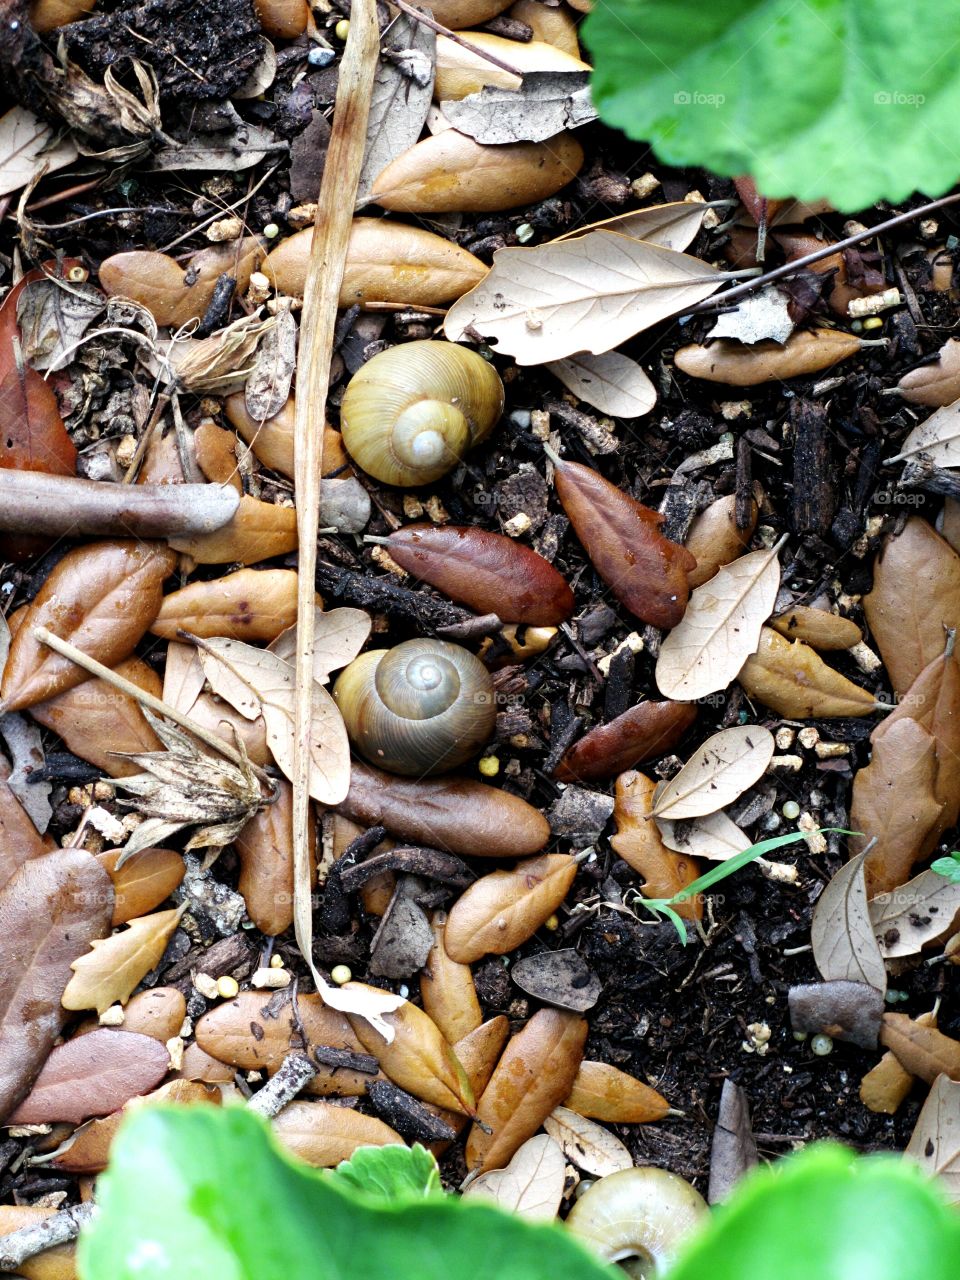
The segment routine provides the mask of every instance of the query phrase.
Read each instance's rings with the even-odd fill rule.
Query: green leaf
[[[693,1239],[669,1274],[669,1280],[747,1280],[751,1277],[774,1277],[778,1280],[955,1280],[960,1273],[960,1216],[946,1205],[935,1185],[908,1161],[887,1155],[861,1158],[839,1146],[821,1143],[778,1164],[752,1173],[740,1186],[729,1203],[715,1211],[708,1229]]]
[[[960,4],[929,0],[709,0],[604,0],[585,22],[584,35],[596,65],[592,93],[602,119],[636,139],[650,142],[661,159],[671,164],[704,166],[724,175],[752,174],[761,193],[770,197],[827,198],[841,210],[860,210],[883,198],[899,202],[918,189],[937,197],[960,177],[960,158],[954,137],[960,105],[960,63],[954,53],[960,38]]]
[[[388,1202],[406,1202],[443,1194],[436,1162],[431,1153],[419,1144],[411,1149],[395,1145],[381,1148],[373,1147],[360,1148],[349,1160],[341,1163],[329,1176],[346,1188],[374,1195]]]
[[[489,1205],[443,1196],[375,1203],[340,1175],[330,1176],[293,1160],[275,1146],[265,1123],[242,1108],[154,1108],[144,1108],[126,1120],[113,1147],[109,1170],[97,1180],[101,1212],[79,1242],[79,1273],[83,1280],[330,1280],[472,1280],[481,1272],[485,1280],[611,1280],[611,1273],[558,1226],[530,1224]]]
[[[935,860],[931,865],[932,870],[953,883],[960,883],[960,852],[954,851],[948,856]]]

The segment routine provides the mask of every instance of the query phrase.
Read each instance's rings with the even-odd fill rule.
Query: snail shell
[[[448,771],[472,757],[493,732],[496,714],[492,677],[476,656],[459,646],[445,641],[414,639],[387,650],[373,650],[360,655],[340,674],[333,691],[354,748],[370,762],[399,775],[422,776]]]
[[[566,1221],[566,1226],[592,1250],[609,1262],[624,1262],[629,1259],[637,1260],[638,1267],[629,1267],[632,1275],[659,1277],[665,1275],[681,1242],[708,1212],[707,1204],[694,1187],[680,1177],[667,1171],[648,1166],[622,1170],[599,1179],[577,1200]]]
[[[414,486],[433,482],[457,465],[466,452],[489,434],[504,410],[503,386],[495,369],[475,351],[444,341],[415,341],[378,353],[357,371],[346,388],[341,411],[341,429],[345,448],[358,465],[377,479],[394,486]]]

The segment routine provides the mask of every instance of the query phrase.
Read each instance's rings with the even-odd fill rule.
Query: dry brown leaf
[[[238,294],[245,292],[251,275],[263,257],[260,242],[253,236],[242,240],[210,246],[195,254],[188,264],[189,273],[171,257],[155,251],[141,250],[115,254],[103,261],[100,267],[100,284],[109,295],[127,297],[142,304],[151,312],[158,325],[178,328],[192,320],[202,318],[213,296],[219,277],[225,273],[235,280]]]
[[[161,544],[144,541],[107,540],[72,549],[56,564],[28,609],[12,643],[0,690],[3,712],[34,705],[84,681],[88,674],[73,662],[41,644],[32,633],[40,625],[110,667],[128,656],[154,619],[161,605],[161,584],[175,566],[176,556]]]
[[[653,805],[653,796],[657,783],[635,770],[620,775],[616,780],[614,818],[617,833],[610,838],[611,845],[617,854],[644,878],[641,888],[646,897],[669,899],[692,883],[701,872],[692,858],[672,852],[664,845],[656,824],[649,820]],[[704,911],[700,897],[676,904],[675,910],[683,919],[700,920]]]
[[[825,610],[799,605],[771,619],[770,626],[788,639],[799,639],[819,650],[833,650],[848,649],[863,640],[861,629],[851,620]]]
[[[952,405],[960,396],[960,340],[952,338],[947,340],[938,352],[939,359],[933,363],[927,363],[903,375],[897,385],[897,391],[909,402],[935,407]]]
[[[195,582],[165,597],[160,610],[150,629],[153,634],[174,641],[181,629],[203,638],[222,636],[255,643],[272,641],[284,630],[294,625],[296,618],[297,575],[295,571],[279,569],[260,570],[244,569],[212,580]]]
[[[707,203],[677,201],[662,205],[654,206],[614,216],[565,233],[555,238],[557,242],[579,238],[593,230],[602,230],[613,232],[676,251],[683,251],[695,238],[710,207]]]
[[[463,1198],[493,1201],[503,1210],[537,1221],[550,1221],[556,1217],[563,1197],[566,1173],[566,1160],[559,1146],[549,1135],[536,1135],[523,1143],[505,1168],[480,1175],[464,1191]]]
[[[902,1066],[894,1053],[887,1051],[873,1068],[862,1077],[859,1092],[860,1099],[868,1110],[880,1114],[894,1115],[913,1087],[914,1076]],[[937,1021],[935,1013],[929,1012],[919,1016],[915,1021],[920,1026],[937,1028]]]
[[[174,987],[156,987],[138,993],[131,998],[124,1008],[123,1030],[148,1035],[164,1044],[179,1033],[186,1016],[186,1000],[182,993]]]
[[[130,1099],[155,1087],[166,1073],[170,1063],[166,1047],[151,1037],[98,1027],[89,1033],[67,1041],[53,1049],[29,1093],[8,1119],[10,1124],[41,1124],[61,1121],[79,1123],[91,1117],[105,1115],[120,1108]]]
[[[448,311],[443,330],[451,341],[463,339],[468,328],[497,342],[497,352],[514,356],[520,365],[543,364],[584,351],[599,355],[620,345],[633,335],[709,296],[723,283],[724,275],[700,259],[601,229],[574,240],[550,243],[532,248],[508,248],[497,251],[489,276]]]
[[[757,1145],[752,1128],[748,1098],[744,1090],[729,1077],[724,1080],[711,1146],[708,1200],[712,1206],[727,1200],[737,1184],[759,1161]]]
[[[74,162],[78,153],[69,133],[55,141],[54,129],[24,106],[16,105],[7,110],[0,119],[0,160],[2,164],[2,176],[0,180],[0,195],[9,195],[30,184],[43,175],[52,173]],[[66,22],[73,21],[73,16],[58,15]],[[41,20],[41,26],[33,28],[38,31],[48,30]]]
[[[564,1107],[584,1117],[612,1123],[626,1124],[653,1122],[664,1118],[670,1109],[669,1104],[657,1091],[626,1073],[606,1063],[586,1060],[581,1063],[571,1091],[564,1103]]]
[[[863,983],[886,992],[886,969],[871,923],[864,878],[864,854],[858,854],[844,865],[832,878],[816,903],[811,924],[811,938],[814,960],[825,981],[846,980]]]
[[[169,705],[184,714],[189,714],[203,687],[205,680],[197,649],[191,645],[172,640],[168,644],[165,659],[162,698]]]
[[[691,856],[695,856],[723,862],[749,847],[752,840],[723,811],[692,819],[673,821],[662,818],[655,819],[662,840],[668,849]]]
[[[563,1106],[557,1106],[543,1122],[544,1129],[556,1141],[566,1158],[586,1172],[598,1177],[633,1167],[633,1161],[625,1144],[597,1123]]]
[[[63,849],[25,861],[0,890],[0,1123],[25,1095],[68,1017],[59,1000],[70,976],[70,965],[92,940],[108,934],[114,896],[109,876],[91,855],[78,849]]]
[[[7,783],[10,771],[6,762],[0,755],[0,891],[10,879],[21,864],[32,858],[41,856],[55,847],[51,837],[40,835],[32,821]]]
[[[675,747],[697,718],[697,708],[694,704],[669,701],[643,700],[611,720],[596,726],[575,743],[563,756],[553,772],[553,777],[562,782],[604,781],[643,762],[665,755]]]
[[[517,0],[508,11],[508,16],[531,27],[535,39],[552,44],[574,57],[580,58],[580,50],[577,35],[577,27],[570,9],[565,4],[550,9],[538,0]],[[444,25],[451,25],[444,20]]]
[[[783,345],[772,340],[746,345],[731,339],[721,338],[707,346],[691,345],[680,348],[674,356],[675,366],[690,376],[731,386],[752,386],[785,379],[823,370],[858,353],[866,343],[854,335],[827,328],[794,333]]]
[[[445,912],[435,911],[431,921],[435,942],[420,976],[420,988],[423,1007],[449,1042],[454,1045],[481,1026],[483,1017],[469,965],[459,963],[450,957],[444,945],[444,933],[447,917]]]
[[[395,1010],[384,1014],[384,1020],[394,1033],[389,1044],[361,1013],[347,1014],[354,1032],[367,1051],[378,1058],[384,1074],[397,1085],[426,1102],[469,1115],[474,1115],[474,1097],[470,1083],[451,1046],[428,1015],[404,999]],[[349,995],[375,990],[357,982],[349,982],[342,989]]]
[[[929,1176],[938,1178],[938,1184],[952,1204],[960,1204],[960,1084],[941,1074],[935,1081],[918,1118],[905,1153],[907,1157],[917,1161]]]
[[[358,1148],[368,1146],[404,1145],[400,1135],[377,1118],[332,1103],[292,1101],[272,1121],[273,1132],[279,1143],[300,1159],[316,1167],[334,1167],[342,1161],[349,1159]]]
[[[230,485],[242,494],[242,486],[237,463],[238,438],[234,433],[218,426],[212,419],[204,419],[195,430],[193,440],[196,461],[207,480],[222,485]],[[195,341],[187,340],[192,346],[202,348],[206,343],[218,340],[220,336],[216,334],[214,338]],[[183,366],[174,359],[182,386],[187,381],[183,376]],[[193,363],[197,364],[202,357],[201,352],[193,351]],[[187,342],[174,344],[175,349],[184,346]],[[203,388],[190,385],[189,389],[198,391]],[[231,371],[236,370],[237,365],[230,361]]]
[[[76,959],[71,966],[74,974],[63,993],[62,1002],[65,1009],[75,1010],[94,1009],[101,1014],[114,1003],[124,1003],[144,976],[159,964],[169,940],[186,908],[185,903],[178,908],[132,919],[125,931],[91,942],[92,951]]]
[[[468,1168],[484,1172],[505,1166],[522,1144],[538,1130],[549,1115],[569,1094],[581,1061],[588,1028],[585,1019],[565,1011],[541,1008],[522,1030],[511,1038],[478,1104],[478,1119],[486,1128],[474,1123],[467,1142],[466,1157]]]
[[[216,564],[233,563],[252,564],[291,552],[297,548],[296,512],[293,508],[260,501],[248,495],[242,495],[236,513],[226,525],[212,533],[170,538],[169,543],[174,550],[190,556],[199,564]]]
[[[892,1051],[905,1069],[932,1086],[938,1075],[944,1074],[954,1081],[960,1081],[960,1041],[947,1036],[933,1027],[921,1026],[905,1014],[885,1013],[882,1019],[880,1040],[884,1047]]]
[[[187,1080],[213,1084],[233,1082],[235,1073],[233,1068],[208,1054],[195,1042],[187,1045],[184,1051],[181,1066],[178,1077]]]
[[[72,1242],[47,1249],[20,1264],[18,1273],[25,1280],[77,1280],[75,1255],[76,1245]],[[58,1211],[53,1208],[45,1208],[34,1205],[2,1205],[0,1209],[0,1238],[23,1228],[31,1227]]]
[[[467,965],[489,954],[506,954],[531,937],[562,903],[576,875],[577,862],[566,854],[547,854],[520,863],[511,871],[496,871],[484,876],[469,887],[451,908],[444,933],[444,946],[451,959]]]
[[[736,523],[736,495],[729,495],[716,500],[696,517],[685,540],[685,546],[697,561],[697,567],[687,575],[691,589],[700,587],[714,576],[720,568],[735,560],[747,550],[756,525],[759,511],[756,502],[751,499],[749,523],[741,530]]]
[[[278,794],[275,801],[258,812],[246,825],[233,842],[240,864],[240,873],[237,884],[238,891],[244,899],[249,917],[260,931],[269,936],[276,936],[291,926],[293,918],[293,802],[292,787],[285,780],[277,780]],[[315,825],[311,808],[310,821],[310,843],[313,848],[316,842]],[[311,888],[316,884],[316,863],[311,861]]]
[[[713,577],[693,591],[682,619],[664,640],[656,665],[656,682],[664,696],[681,700],[694,700],[724,689],[736,678],[746,659],[757,650],[763,624],[773,609],[781,577],[779,557],[782,540],[772,548],[747,554],[719,569]]]
[[[324,685],[332,672],[349,664],[359,653],[369,637],[372,623],[370,614],[361,609],[337,608],[325,613],[319,604],[315,610],[314,679]],[[290,664],[294,662],[296,647],[296,628],[292,626],[276,638],[269,646],[270,651]]]
[[[850,809],[851,829],[864,835],[851,837],[850,847],[853,852],[861,852],[874,837],[877,842],[867,853],[865,868],[868,897],[894,890],[909,877],[913,864],[927,851],[938,827],[942,808],[934,793],[937,767],[935,740],[914,720],[903,719],[875,742],[870,764],[855,774]]]
[[[814,649],[800,640],[791,642],[769,627],[761,628],[759,647],[746,661],[736,677],[749,697],[758,700],[781,716],[792,719],[865,716],[878,709],[875,697],[824,663]]]
[[[108,850],[97,855],[97,860],[112,880],[114,895],[113,915],[111,923],[114,927],[128,922],[135,917],[146,915],[170,896],[183,880],[185,868],[182,856],[174,851],[157,847],[145,848],[125,859],[119,870],[117,864],[122,855],[122,850]]]
[[[226,702],[210,694],[202,693],[188,710],[190,718],[224,739],[230,746],[236,747],[238,737],[250,761],[255,765],[264,766],[272,763],[272,758],[267,744],[266,727],[262,716],[252,721],[240,715]]]
[[[521,78],[503,70],[479,54],[444,36],[438,36],[436,43],[436,76],[434,88],[435,98],[440,102],[463,99],[489,85],[509,89],[519,89]],[[590,70],[589,65],[579,59],[537,39],[523,43],[480,31],[470,33],[470,45],[518,69],[521,73],[541,71],[573,72]]]
[[[597,355],[582,353],[549,363],[545,366],[570,391],[580,399],[602,413],[631,420],[649,413],[656,402],[656,389],[645,372],[637,362],[616,351],[609,351]]]
[[[709,738],[687,762],[676,776],[659,789],[652,812],[658,817],[676,819],[697,817],[715,812],[729,805],[762,776],[771,760],[775,746],[773,735],[764,727],[749,725],[723,730]]]
[[[918,954],[926,945],[943,940],[960,926],[960,883],[954,882],[932,870],[927,870],[892,891],[876,895],[869,902],[870,920],[882,954],[887,959]]]
[[[159,751],[161,744],[134,698],[100,678],[93,678],[31,707],[30,714],[34,719],[57,734],[72,753],[113,777],[129,776],[138,772],[138,766],[118,753]],[[153,669],[133,655],[114,667],[116,673],[157,698],[161,693],[161,681]]]
[[[960,466],[960,403],[949,403],[935,412],[910,432],[901,444],[900,452],[884,461],[889,465],[922,455],[941,468],[955,468]],[[951,342],[960,350],[960,343],[951,338]]]
[[[960,628],[960,556],[921,517],[909,517],[901,533],[888,539],[874,566],[873,590],[862,599],[865,616],[896,693],[903,695],[928,664],[943,653],[945,629]]]

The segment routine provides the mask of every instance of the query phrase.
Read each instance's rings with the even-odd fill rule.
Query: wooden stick
[[[233,487],[215,484],[134,485],[118,484],[26,471],[0,469],[0,531],[61,536],[81,534],[156,538],[171,535],[192,535],[212,532],[226,525],[237,510],[239,496]]]
[[[67,1243],[77,1238],[82,1226],[93,1219],[97,1207],[90,1202],[71,1206],[37,1222],[33,1223],[7,1235],[0,1242],[0,1272],[17,1272],[24,1261],[55,1246]]]

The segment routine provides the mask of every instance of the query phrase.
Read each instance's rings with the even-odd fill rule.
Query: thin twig
[[[465,39],[458,33],[438,23],[431,17],[414,8],[403,0],[393,0],[395,6],[423,25],[451,40],[476,56],[506,72],[522,80],[524,72]]]
[[[19,1272],[23,1262],[53,1247],[71,1242],[77,1238],[82,1226],[91,1221],[96,1212],[96,1205],[88,1202],[71,1206],[48,1217],[12,1232],[0,1239],[0,1272]]]

